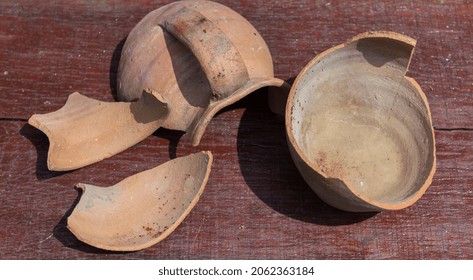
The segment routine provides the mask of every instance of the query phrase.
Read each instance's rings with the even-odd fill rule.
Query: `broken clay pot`
[[[118,95],[121,100],[131,101],[139,98],[143,89],[149,88],[159,92],[170,105],[170,112],[161,127],[188,131],[194,145],[198,144],[208,123],[215,113],[259,88],[267,86],[281,86],[285,82],[274,77],[272,58],[266,43],[256,29],[242,16],[229,8],[220,4],[208,1],[183,1],[170,4],[152,12],[145,16],[130,33],[123,48],[118,75]]]
[[[146,15],[131,31],[123,47],[117,79],[118,96],[123,102],[102,102],[90,99],[75,93],[70,96],[64,107],[53,113],[31,116],[29,123],[44,132],[49,138],[48,166],[49,170],[73,170],[97,162],[120,152],[144,139],[160,127],[188,132],[193,145],[198,145],[204,131],[211,119],[218,111],[260,88],[267,86],[281,86],[285,82],[274,77],[272,60],[268,47],[258,32],[249,22],[236,12],[227,7],[217,3],[201,0],[175,2],[164,6]]]
[[[157,167],[132,176],[111,187],[99,187],[81,183],[77,185],[83,192],[79,202],[67,220],[67,226],[78,239],[88,244],[98,248],[115,251],[135,251],[149,247],[159,242],[171,234],[190,212],[200,198],[208,179],[212,162],[212,154],[208,152],[201,152],[169,161]]]
[[[393,32],[368,32],[355,37],[346,43],[332,48],[320,54],[305,66],[295,81],[288,98],[285,113],[287,133],[290,150],[295,163],[305,180],[321,199],[333,206],[346,211],[377,211],[402,209],[416,202],[424,193],[430,184],[435,171],[435,143],[430,111],[425,94],[415,80],[405,76],[416,41],[410,38]]]

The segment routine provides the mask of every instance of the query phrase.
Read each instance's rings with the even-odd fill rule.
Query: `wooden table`
[[[473,94],[473,1],[435,1],[276,1],[220,1],[243,15],[259,30],[272,52],[277,77],[287,79],[296,76],[303,66],[317,54],[362,32],[373,30],[390,30],[416,38],[418,42],[408,75],[416,79],[424,90],[430,103],[436,135],[438,164],[433,183],[425,195],[413,206],[401,211],[364,214],[342,212],[323,203],[309,188],[297,171],[287,150],[284,123],[268,110],[266,90],[260,90],[218,114],[210,123],[199,147],[193,148],[178,132],[161,130],[137,145],[107,160],[72,172],[50,172],[46,166],[48,141],[45,135],[27,124],[27,119],[34,113],[50,112],[62,107],[70,93],[77,91],[102,101],[113,101],[120,52],[128,32],[144,15],[171,1],[148,1],[100,0],[94,1],[6,0],[0,2],[0,184],[0,258],[5,259],[460,259],[473,258]],[[173,234],[157,245],[141,251],[123,254],[98,250],[77,240],[66,228],[66,219],[80,196],[73,186],[79,182],[105,186],[113,185],[124,178],[167,161],[199,150],[211,150],[214,155],[213,168],[205,192],[192,212]]]

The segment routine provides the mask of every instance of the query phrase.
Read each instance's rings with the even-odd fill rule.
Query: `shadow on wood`
[[[53,229],[53,236],[59,241],[66,247],[84,252],[98,254],[122,254],[127,252],[116,252],[99,249],[82,242],[75,237],[67,227],[67,219],[71,214],[74,209],[80,200],[82,194],[81,190],[76,188],[78,194],[76,198],[73,202],[70,208],[68,209],[59,222]]]
[[[30,125],[27,123],[20,129],[19,133],[26,138],[32,143],[35,148],[37,153],[36,168],[36,176],[38,180],[44,180],[63,175],[71,171],[63,172],[51,171],[48,169],[47,162],[49,145],[49,141],[46,135],[39,130]]]
[[[128,37],[125,37],[118,43],[113,52],[110,64],[109,71],[109,83],[111,91],[111,93],[115,101],[120,101],[118,100],[117,89],[117,75],[121,54],[122,50],[127,38]]]
[[[242,117],[238,132],[237,146],[240,168],[243,176],[247,184],[258,197],[269,206],[280,213],[297,220],[318,224],[334,226],[354,224],[373,217],[377,213],[352,213],[339,210],[328,205],[321,201],[305,182],[294,165],[287,146],[284,121],[278,120],[276,115],[270,112],[267,103],[267,94],[260,93],[253,94],[241,101],[247,108]]]
[[[169,145],[168,149],[169,153],[169,159],[175,159],[177,156],[177,149],[179,145],[180,139],[184,136],[185,132],[174,130],[167,129],[163,128],[160,128],[151,135],[154,136],[166,139],[169,141]]]

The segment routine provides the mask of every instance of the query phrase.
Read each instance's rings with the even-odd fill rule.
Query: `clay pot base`
[[[311,186],[328,203],[345,210],[354,211],[374,211],[403,208],[411,204],[421,196],[430,183],[435,169],[435,153],[433,132],[430,114],[425,96],[416,82],[405,75],[415,43],[413,39],[397,34],[388,32],[365,33],[342,45],[333,48],[320,55],[305,68],[296,81],[290,97],[291,101],[287,109],[289,126],[288,133],[301,157],[317,172],[325,179],[324,186]],[[347,201],[349,194],[341,198],[334,194],[327,194],[327,188],[339,193],[343,193],[348,190],[357,202]],[[342,192],[336,188],[343,188]]]
[[[76,186],[84,191],[79,202],[67,220],[68,227],[79,240],[98,248],[115,251],[134,251],[146,248],[155,244],[162,240],[175,230],[192,209],[200,198],[208,179],[213,158],[211,152],[201,152],[172,160],[157,167],[132,176],[111,187],[100,187],[81,183]]]

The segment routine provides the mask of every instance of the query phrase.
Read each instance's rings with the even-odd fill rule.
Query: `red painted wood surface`
[[[418,42],[408,75],[416,79],[424,90],[430,103],[436,133],[438,164],[433,183],[423,198],[411,207],[400,211],[371,214],[346,213],[333,208],[320,201],[303,180],[291,160],[285,138],[284,125],[268,110],[265,90],[260,90],[220,113],[212,120],[199,146],[194,148],[178,132],[159,130],[146,140],[118,155],[88,167],[70,172],[49,172],[46,167],[48,140],[42,133],[25,123],[32,114],[54,111],[62,106],[70,93],[77,91],[96,99],[112,101],[115,88],[115,76],[122,44],[129,31],[146,13],[170,1],[133,1],[116,0],[83,1],[0,1],[0,169],[0,259],[222,259],[237,258],[262,259],[473,259],[473,92],[473,17],[473,3],[469,1],[262,1],[221,1],[247,18],[260,32],[267,42],[273,55],[276,76],[285,79],[293,77],[317,54],[362,32],[372,30],[389,30],[415,37]],[[124,254],[98,250],[79,241],[66,229],[66,219],[79,195],[73,186],[79,182],[109,186],[128,176],[160,164],[176,156],[182,156],[201,150],[211,150],[214,155],[213,169],[204,194],[192,212],[173,234],[160,243],[142,251]]]

